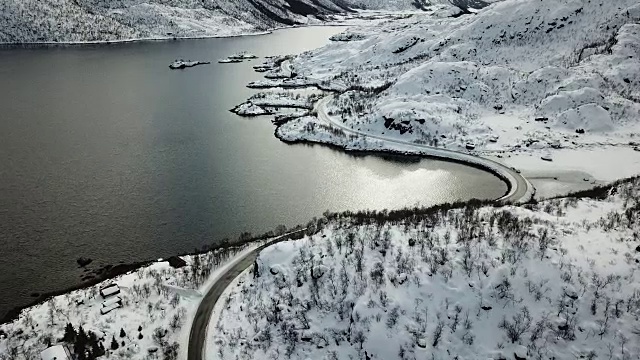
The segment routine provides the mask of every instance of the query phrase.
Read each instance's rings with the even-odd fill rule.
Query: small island
[[[259,58],[257,56],[251,53],[245,52],[247,51],[243,51],[229,56],[226,58],[218,60],[218,62],[223,64],[236,63],[240,63],[246,60]]]
[[[218,63],[226,64],[229,63],[239,63],[244,61],[240,59],[224,58],[226,59],[222,59],[218,60]]]
[[[269,115],[273,114],[273,112],[258,105],[254,104],[250,101],[248,101],[242,104],[241,104],[230,110],[232,112],[236,114],[241,116],[250,117],[264,115]]]
[[[189,67],[193,67],[199,65],[210,64],[210,62],[196,61],[187,60],[187,61],[180,59],[181,60],[176,60],[169,65],[169,68],[173,70],[174,69],[184,69]]]
[[[245,51],[244,51],[237,53],[230,56],[228,58],[233,60],[237,60],[254,59],[258,58],[256,55]]]

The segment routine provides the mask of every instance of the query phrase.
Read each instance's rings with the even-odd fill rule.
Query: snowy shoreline
[[[299,129],[291,128],[291,124],[304,118],[311,119],[313,117],[302,117],[292,118],[285,121],[273,121],[276,125],[274,135],[280,140],[287,143],[312,143],[325,145],[337,148],[347,152],[360,152],[376,154],[386,153],[394,155],[409,155],[442,160],[461,164],[485,171],[495,176],[507,185],[507,192],[495,201],[516,203],[529,201],[535,194],[535,189],[530,182],[517,171],[491,159],[480,156],[447,149],[432,147],[377,135],[363,133],[337,124],[327,113],[325,107],[333,96],[326,96],[320,99],[314,98],[313,110],[317,119],[326,122],[329,127],[319,129],[325,133],[315,137]],[[283,76],[282,78],[253,82],[247,85],[251,88],[272,89],[285,89],[314,87],[322,91],[321,84],[310,79]],[[266,110],[253,101],[253,97],[230,111],[242,116],[275,115],[277,111]],[[276,59],[276,61],[271,60],[260,67],[272,72],[279,68],[280,72],[293,73],[290,62],[286,59]],[[257,94],[268,99],[273,94],[265,92]],[[373,139],[374,146],[366,140],[368,138]],[[340,136],[335,135],[340,132]]]
[[[516,203],[529,201],[535,195],[535,190],[527,179],[518,172],[499,163],[475,154],[471,154],[419,144],[412,143],[382,136],[375,136],[351,129],[338,123],[335,119],[326,112],[326,106],[333,97],[329,96],[320,100],[316,105],[316,110],[318,114],[318,118],[326,121],[331,126],[340,128],[344,131],[353,133],[360,136],[369,137],[380,140],[384,143],[394,143],[413,147],[412,152],[421,155],[457,162],[484,170],[492,173],[507,183],[508,189],[506,194],[496,201],[511,202]],[[386,148],[391,148],[388,144]]]
[[[279,226],[275,230],[249,239],[243,233],[237,242],[224,244],[218,247],[191,254],[186,254],[129,265],[118,265],[127,269],[76,288],[60,291],[53,295],[43,295],[44,299],[18,310],[14,317],[4,319],[0,324],[0,358],[5,354],[16,354],[17,348],[25,359],[33,359],[51,343],[59,343],[69,324],[77,329],[81,327],[97,336],[96,340],[107,346],[111,337],[117,338],[121,346],[103,347],[102,354],[119,359],[129,359],[134,355],[154,354],[161,347],[163,352],[172,351],[181,359],[186,358],[192,322],[201,302],[223,276],[234,266],[257,249],[280,241],[295,239],[308,231],[303,225],[287,229],[283,226]],[[117,297],[103,294],[102,289],[115,285]],[[112,311],[102,312],[106,304],[113,304]],[[73,341],[65,340],[72,350]]]
[[[135,38],[115,40],[83,41],[61,42],[0,42],[0,48],[25,47],[37,47],[74,46],[97,45],[113,45],[143,42],[157,42],[170,41],[219,39],[268,35],[276,31],[301,28],[316,27],[349,27],[348,20],[344,20],[346,23],[333,23],[319,24],[297,25],[275,27],[268,30],[252,32],[246,32],[228,35],[210,35],[177,37],[171,36],[166,36],[142,38]]]
[[[161,37],[137,38],[114,40],[83,41],[63,42],[6,42],[0,43],[0,47],[36,47],[41,46],[45,47],[50,46],[73,46],[96,45],[112,45],[142,42],[156,42],[167,41],[192,40],[226,38],[231,38],[247,36],[257,36],[270,34],[274,31],[288,28],[287,26],[266,31],[242,33],[231,35],[208,35],[188,37],[175,37],[171,36]]]
[[[95,277],[79,284],[73,285],[62,289],[41,293],[30,302],[28,304],[16,306],[7,312],[0,320],[0,325],[12,322],[17,318],[23,310],[42,304],[51,298],[75,291],[76,291],[88,288],[100,283],[122,275],[135,270],[152,264],[158,260],[148,260],[146,261],[136,262],[128,264],[120,264],[111,268],[108,270],[104,270],[103,274],[99,274]],[[106,267],[106,265],[95,271],[102,272]]]
[[[346,144],[335,143],[328,140],[314,139],[316,140],[304,139],[291,139],[279,133],[278,129],[285,124],[278,124],[274,132],[274,136],[285,143],[292,144],[298,144],[319,145],[340,150],[353,155],[369,155],[384,156],[384,155],[405,157],[403,156],[417,157],[427,159],[432,159],[454,163],[463,165],[487,172],[494,176],[507,185],[507,191],[499,198],[490,200],[500,201],[514,193],[514,179],[506,176],[503,172],[498,170],[494,167],[487,166],[477,161],[469,161],[454,157],[450,157],[442,155],[423,153],[419,151],[403,150],[390,148],[370,149],[365,149],[353,148]],[[522,197],[522,201],[528,201],[533,195],[533,190],[527,190],[527,194]]]
[[[344,148],[384,150],[385,144],[364,140],[365,136],[385,138],[477,155],[519,170],[537,189],[537,199],[556,196],[640,174],[640,154],[638,150],[640,102],[638,68],[640,6],[628,0],[618,6],[564,2],[557,6],[546,0],[540,3],[507,1],[494,4],[472,15],[455,18],[438,18],[434,12],[382,24],[376,28],[354,27],[336,41],[322,48],[292,58],[278,69],[270,69],[276,74],[296,73],[292,78],[259,80],[248,85],[253,88],[293,88],[314,87],[336,93],[327,113],[339,121],[341,130],[310,117],[295,119],[276,128],[276,135],[281,139],[336,144]],[[365,135],[351,137],[344,129]]]
[[[163,259],[151,259],[130,263],[118,264],[112,266],[108,264],[91,271],[96,275],[94,277],[80,283],[62,289],[41,293],[35,298],[27,304],[16,306],[7,312],[0,320],[0,326],[11,322],[17,319],[20,314],[25,310],[42,304],[51,298],[77,291],[90,288],[113,279],[152,265],[158,262],[164,262],[176,258],[190,257],[217,251],[222,251],[259,243],[273,236],[273,232],[268,232],[249,239],[227,244],[221,244],[210,249],[197,252],[190,252],[181,254],[173,255]]]

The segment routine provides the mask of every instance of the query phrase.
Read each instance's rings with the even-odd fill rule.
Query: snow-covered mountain
[[[0,3],[0,42],[22,43],[27,42],[64,42],[107,41],[129,39],[179,37],[224,36],[263,31],[285,25],[304,24],[323,21],[328,15],[349,12],[353,9],[384,9],[401,10],[421,8],[429,4],[425,0],[221,0],[8,0]]]
[[[640,5],[637,0],[596,0],[586,1],[564,0],[507,0],[461,16],[452,8],[436,8],[375,27],[352,28],[338,41],[321,49],[301,55],[292,61],[298,83],[309,83],[337,91],[332,100],[320,109],[342,127],[351,129],[355,132],[463,151],[471,148],[476,154],[501,157],[512,166],[526,169],[569,168],[591,173],[604,180],[611,180],[622,175],[615,169],[608,168],[608,157],[624,158],[628,168],[635,166],[633,171],[622,176],[640,173],[638,143],[640,110]],[[336,138],[330,129],[321,135],[311,123],[325,124],[317,119],[305,118],[287,124],[278,129],[279,136],[286,139],[329,142],[352,148],[378,149],[386,147],[373,140],[364,145]]]

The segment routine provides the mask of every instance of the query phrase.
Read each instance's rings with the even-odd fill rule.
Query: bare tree
[[[528,309],[525,305],[516,315],[514,315],[511,321],[507,320],[505,316],[502,321],[498,327],[504,330],[509,340],[513,343],[519,342],[520,339],[525,332],[529,330],[531,323],[531,317]]]

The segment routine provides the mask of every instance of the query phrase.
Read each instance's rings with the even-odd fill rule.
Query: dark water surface
[[[264,232],[281,223],[290,226],[305,222],[327,210],[400,208],[418,203],[426,205],[461,199],[498,197],[506,191],[505,185],[489,173],[455,164],[431,160],[399,162],[374,156],[353,156],[327,147],[283,144],[273,136],[274,127],[267,118],[242,119],[227,111],[253,93],[244,84],[262,77],[250,69],[256,61],[239,64],[219,64],[214,61],[243,49],[261,56],[300,52],[324,45],[339,28],[314,27],[283,30],[264,36],[92,46],[0,50],[0,317],[13,306],[28,303],[31,293],[51,291],[79,283],[81,273],[74,260],[81,255],[93,258],[95,265],[152,259],[192,250],[245,231]],[[176,58],[210,60],[214,63],[180,71],[169,71],[168,64]]]

